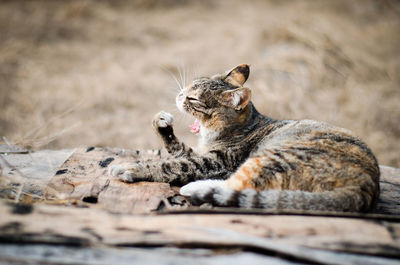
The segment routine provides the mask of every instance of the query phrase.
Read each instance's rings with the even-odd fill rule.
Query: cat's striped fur
[[[167,159],[150,163],[139,163],[128,166],[111,166],[110,174],[128,182],[145,181],[167,182],[175,185],[186,185],[180,189],[182,195],[190,196],[193,203],[198,204],[206,202],[219,206],[228,206],[252,208],[287,209],[366,212],[372,209],[379,197],[379,169],[377,161],[368,147],[359,139],[352,135],[350,131],[320,122],[309,120],[276,120],[259,114],[250,100],[251,90],[242,86],[249,76],[249,66],[242,64],[226,74],[196,80],[177,95],[177,105],[180,110],[193,116],[200,121],[200,136],[199,145],[195,151],[178,140],[174,134],[172,126],[173,116],[163,111],[155,116],[153,125],[171,156]]]

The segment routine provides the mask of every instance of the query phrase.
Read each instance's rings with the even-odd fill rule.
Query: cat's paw
[[[203,180],[190,183],[184,186],[180,190],[181,195],[190,197],[190,202],[194,205],[201,205],[208,204],[216,206],[228,206],[230,202],[230,198],[235,194],[235,191],[227,187],[226,181],[220,180]]]
[[[133,174],[132,173],[126,166],[122,165],[111,165],[108,170],[108,174],[112,177],[118,178],[120,180],[126,182],[135,182],[135,179]]]
[[[192,182],[182,187],[181,186],[180,193],[181,195],[190,197],[196,194],[198,196],[202,197],[214,189],[218,188],[222,189],[226,189],[226,182],[222,180],[201,180],[193,182]]]
[[[165,128],[169,126],[171,126],[172,128],[173,122],[173,115],[164,111],[161,111],[154,116],[153,121],[153,127],[157,129],[158,128]]]

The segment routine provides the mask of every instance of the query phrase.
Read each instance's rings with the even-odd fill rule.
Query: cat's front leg
[[[153,127],[157,134],[163,142],[166,149],[171,155],[175,156],[179,156],[191,153],[193,148],[188,147],[183,143],[178,140],[174,133],[173,128],[173,115],[164,111],[161,111],[154,116],[153,121]]]
[[[189,157],[187,156],[169,158],[157,161],[142,162],[126,165],[111,165],[108,171],[111,176],[126,182],[135,182],[144,181],[169,183],[178,186],[184,185],[190,182],[203,179],[226,179],[232,172],[225,167],[224,166],[224,161],[212,154],[201,156],[194,153]]]

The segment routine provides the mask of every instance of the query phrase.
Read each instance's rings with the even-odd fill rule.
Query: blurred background
[[[174,114],[176,131],[182,140],[194,145],[198,139],[187,129],[193,120],[176,111],[175,100],[178,86],[173,77],[186,84],[195,76],[207,76],[226,71],[241,63],[251,64],[251,73],[246,85],[253,89],[253,102],[262,113],[278,119],[317,119],[350,129],[367,142],[377,156],[381,164],[400,167],[400,2],[387,0],[325,0],[281,1],[145,0],[122,1],[118,0],[50,1],[0,1],[0,134],[11,142],[29,148],[67,148],[83,146],[107,146],[131,149],[154,149],[162,147],[152,130],[151,121],[154,114],[163,109]]]

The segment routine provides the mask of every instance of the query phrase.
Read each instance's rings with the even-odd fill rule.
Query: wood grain
[[[80,253],[105,255],[105,260],[115,259],[121,246],[127,254],[144,262],[150,259],[135,247],[145,248],[157,261],[181,260],[175,255],[165,255],[162,249],[173,247],[177,251],[187,250],[186,255],[192,260],[197,256],[205,265],[232,262],[235,255],[250,263],[271,262],[277,264],[313,263],[320,264],[397,264],[400,257],[400,170],[381,165],[381,196],[375,212],[368,214],[251,210],[219,208],[194,208],[181,196],[177,195],[177,188],[164,183],[142,183],[128,184],[111,178],[106,174],[108,165],[124,163],[134,163],[138,160],[156,160],[168,155],[159,151],[134,151],[104,148],[82,148],[76,150],[61,166],[52,169],[52,177],[47,174],[33,191],[42,193],[42,199],[30,201],[36,204],[26,204],[26,200],[5,197],[0,202],[0,244],[8,248],[8,252],[0,251],[0,262],[19,263],[30,262],[32,258],[48,264],[49,258],[42,253],[59,251],[48,244],[56,244],[70,252],[70,246]],[[18,176],[18,180],[25,188],[38,181],[32,177],[37,173]],[[27,163],[26,169],[21,162],[17,170],[31,172],[44,169]],[[28,254],[20,255],[15,254],[21,242],[25,244]],[[77,254],[71,258],[71,263],[84,263]],[[0,186],[0,194],[7,194],[8,186]],[[207,249],[207,254],[199,255],[196,251]],[[91,264],[97,264],[98,260],[94,258]],[[189,259],[182,259],[182,264],[187,263]]]

